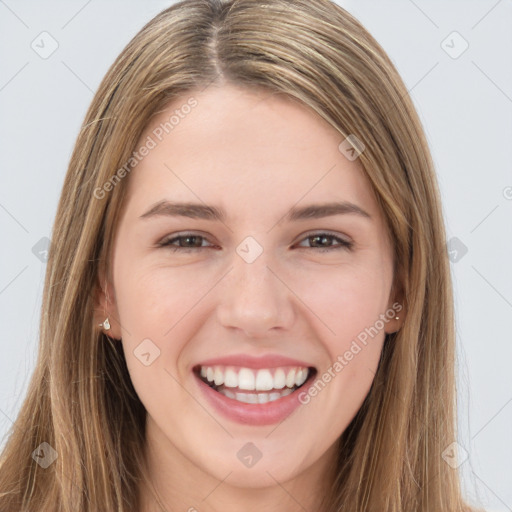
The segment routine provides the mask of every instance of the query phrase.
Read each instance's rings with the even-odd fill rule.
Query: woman
[[[87,114],[70,163],[56,217],[44,291],[39,359],[24,404],[2,455],[0,477],[0,510],[89,511],[223,510],[459,512],[472,510],[461,495],[456,460],[453,301],[439,193],[424,133],[404,85],[383,49],[352,16],[329,0],[214,1],[185,0],[164,11],[147,24],[127,46],[106,75]]]

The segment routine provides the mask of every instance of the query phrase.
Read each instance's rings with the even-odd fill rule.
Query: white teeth
[[[215,385],[219,386],[220,385],[224,383],[224,373],[221,368],[217,367],[215,367],[214,374],[214,379]]]
[[[222,387],[218,392],[224,395],[228,398],[244,403],[253,404],[263,404],[277,400],[292,393],[294,391],[289,388],[284,389],[280,392],[264,393],[234,393],[228,389]]]
[[[307,378],[307,373],[308,375],[307,369],[302,369],[297,372],[295,379],[295,384],[298,386],[302,385],[306,380]]]
[[[286,381],[286,376],[284,371],[280,368],[279,368],[275,371],[274,378],[273,389],[281,389],[285,387]]]
[[[235,399],[235,393],[227,389],[224,389],[223,394],[227,397],[231,399]]]
[[[209,382],[218,386],[223,386],[227,388],[238,388],[239,390],[256,391],[266,391],[288,389],[291,391],[297,386],[301,386],[307,379],[309,372],[308,368],[304,367],[299,367],[293,368],[285,367],[273,369],[263,369],[237,368],[230,366],[226,367],[222,366],[202,366],[199,374]]]
[[[272,375],[269,370],[258,370],[256,377],[256,390],[260,390],[264,391],[273,389],[273,380]]]
[[[288,388],[292,388],[295,384],[295,376],[296,372],[295,369],[291,369],[288,373],[286,379],[286,385]]]
[[[256,394],[252,393],[236,393],[234,398],[238,401],[245,402],[243,403],[257,404],[258,402],[258,397]]]
[[[255,378],[254,374],[252,370],[246,368],[242,368],[238,374],[238,388],[246,390],[255,390]],[[232,387],[237,387],[236,385]]]
[[[259,393],[258,396],[258,401],[260,404],[267,403],[269,400],[269,394],[267,393]]]
[[[237,375],[237,373],[231,368],[227,368],[224,377],[224,386],[233,388],[237,387],[240,379]],[[244,388],[240,387],[242,389],[246,389],[248,388]]]

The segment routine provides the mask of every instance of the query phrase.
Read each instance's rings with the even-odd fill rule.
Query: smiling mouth
[[[251,368],[215,365],[217,366],[196,366],[193,371],[198,378],[212,389],[230,399],[247,404],[263,404],[275,401],[287,396],[299,389],[316,374],[316,369],[312,367],[294,367],[288,366],[284,367],[255,369]]]

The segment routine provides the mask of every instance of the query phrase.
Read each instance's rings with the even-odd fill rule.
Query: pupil
[[[329,238],[328,237],[319,235],[317,235],[313,237],[313,243],[317,243],[316,242],[321,240],[323,242],[327,242],[325,241]],[[324,243],[321,244],[324,245]]]
[[[192,242],[190,244],[191,245],[195,247],[199,246],[201,245],[200,241],[200,237],[194,236],[188,236],[183,239],[186,241],[185,245],[189,245],[190,240],[191,241],[192,239]],[[199,241],[199,243],[195,243],[193,242],[194,240],[197,242]]]

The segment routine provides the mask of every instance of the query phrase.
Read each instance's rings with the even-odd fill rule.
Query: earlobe
[[[390,334],[398,332],[403,326],[407,314],[404,296],[404,291],[401,280],[394,282],[390,295],[390,301],[388,304],[388,308],[386,312],[386,317],[388,320],[384,329],[386,334]]]
[[[387,334],[391,334],[397,332],[402,328],[405,321],[406,315],[406,308],[403,300],[396,300],[390,305],[388,310],[390,313],[393,312],[393,315],[387,323],[386,326],[385,331]]]
[[[95,304],[94,308],[95,314],[95,327],[107,334],[109,338],[121,339],[120,323],[116,320],[118,317],[115,303],[109,298],[114,296],[113,291],[113,287],[104,277],[104,273],[100,270],[98,274],[98,277],[95,289]]]

